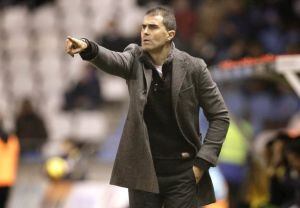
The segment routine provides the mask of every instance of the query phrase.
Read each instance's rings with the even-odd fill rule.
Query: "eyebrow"
[[[149,26],[159,26],[156,24],[142,24],[142,27]]]

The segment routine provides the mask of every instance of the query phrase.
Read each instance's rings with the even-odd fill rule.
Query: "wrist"
[[[82,38],[81,40],[86,43],[86,48],[81,52],[80,53],[81,58],[84,60],[91,60],[97,56],[98,52],[98,46],[94,43],[85,38]]]
[[[82,45],[83,51],[90,47],[90,42],[85,38],[81,38],[82,43],[83,41]]]
[[[196,157],[193,165],[204,171],[208,170],[212,165],[212,164],[205,160],[201,158]]]

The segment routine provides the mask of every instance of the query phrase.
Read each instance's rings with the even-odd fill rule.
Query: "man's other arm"
[[[216,165],[221,149],[222,145],[224,141],[228,130],[229,124],[229,114],[225,104],[222,96],[216,84],[212,79],[207,67],[203,60],[199,59],[199,64],[198,62],[197,68],[201,67],[197,72],[197,85],[198,99],[200,104],[209,123],[209,127],[203,143],[200,150],[197,154],[197,158],[200,158],[210,163],[214,166]]]

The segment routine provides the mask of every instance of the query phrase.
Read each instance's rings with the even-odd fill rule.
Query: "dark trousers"
[[[6,203],[8,199],[10,190],[10,187],[0,187],[0,208],[5,208]]]
[[[188,169],[174,175],[166,176],[157,176],[160,190],[159,194],[152,193],[136,190],[129,189],[129,200],[130,208],[160,208],[164,207],[165,208],[199,208],[196,196],[196,183],[194,174],[192,168],[188,168]]]

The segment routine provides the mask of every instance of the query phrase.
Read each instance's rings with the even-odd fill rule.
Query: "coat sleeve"
[[[197,86],[197,94],[198,100],[209,123],[209,127],[207,133],[205,137],[202,145],[198,153],[197,152],[197,157],[206,160],[214,166],[216,165],[221,149],[222,145],[224,141],[228,130],[229,124],[229,114],[225,104],[222,96],[216,84],[212,79],[209,71],[206,65],[202,59],[199,59],[197,65],[197,76],[194,76],[198,79],[196,80]]]
[[[131,44],[127,46],[123,52],[118,52],[112,51],[93,42],[86,39],[82,39],[88,43],[88,48],[83,52],[79,55],[83,58],[81,59],[88,61],[94,65],[98,68],[110,74],[118,76],[127,79],[130,75],[134,58],[134,51],[139,47],[135,44]]]

